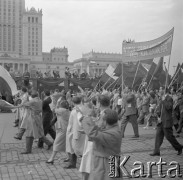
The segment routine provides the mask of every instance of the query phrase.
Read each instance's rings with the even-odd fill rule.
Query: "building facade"
[[[11,57],[16,58],[22,55],[23,49],[23,28],[22,23],[23,19],[22,19],[25,8],[25,0],[0,0],[0,56],[6,53],[10,55]]]
[[[25,9],[25,0],[0,0],[0,65],[7,67],[15,74],[22,74],[26,71],[30,71],[33,76],[35,76],[36,71],[40,70],[43,74],[49,71],[52,73],[54,69],[55,70],[59,71],[61,77],[64,76],[65,67],[69,67],[72,68],[72,63],[68,63],[68,49],[64,47],[65,48],[53,48],[50,52],[46,52],[42,53],[42,10],[37,10],[34,8],[29,9]]]
[[[76,69],[79,74],[83,73],[85,71],[93,77],[95,76],[99,76],[105,71],[109,64],[113,66],[114,68],[118,65],[117,64],[121,63],[122,59],[122,54],[113,53],[109,53],[95,52],[93,50],[90,52],[82,55],[82,58],[75,60],[73,63],[74,68]]]
[[[61,77],[65,77],[65,68],[67,67],[71,68],[73,67],[73,63],[69,63],[68,60],[68,49],[65,47],[62,48],[54,48],[49,52],[43,52],[42,55],[42,61],[31,62],[30,69],[30,70],[34,75],[34,77],[37,70],[42,72],[44,75],[47,72],[51,72],[49,73],[53,74],[53,71],[59,71],[60,78]]]
[[[36,10],[36,9],[32,7],[29,11],[27,8],[23,14],[23,56],[31,59],[31,61],[42,61],[42,10]]]

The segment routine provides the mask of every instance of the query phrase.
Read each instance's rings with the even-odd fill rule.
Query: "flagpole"
[[[106,87],[104,86],[110,81],[111,77],[109,77],[105,84],[100,88]]]
[[[170,85],[167,87],[170,88],[170,87],[173,83],[175,79],[175,78],[179,72],[181,68],[181,65],[178,70],[175,74],[171,82],[170,81]]]
[[[152,76],[151,77],[150,81],[147,87],[147,91],[149,87],[153,78],[156,71],[157,66],[154,71]]]
[[[121,89],[123,93],[124,81],[124,73],[123,60],[123,47],[122,49],[122,53],[121,60],[122,64],[121,67],[122,75],[121,73],[122,77],[122,89]]]
[[[168,81],[169,70],[170,64],[171,54],[170,54],[168,63],[168,67],[167,71],[166,76],[165,89],[167,88],[168,84],[167,85]],[[168,88],[169,88],[169,87],[168,86]]]
[[[101,80],[101,78],[100,78],[93,91],[96,89],[99,84]]]
[[[166,91],[168,80],[169,71],[170,63],[171,56],[172,46],[173,40],[174,30],[172,36],[171,48],[169,57],[168,66],[166,77],[165,89]]]
[[[110,88],[114,83],[118,81],[119,78],[117,79],[110,85],[106,88],[106,90]]]
[[[138,64],[135,75],[133,81],[132,86],[132,90],[135,82],[135,81],[138,71],[140,63],[140,59],[138,63]]]

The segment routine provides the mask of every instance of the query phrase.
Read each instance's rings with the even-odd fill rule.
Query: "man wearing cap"
[[[133,94],[128,94],[126,97],[126,101],[124,105],[124,112],[122,118],[121,127],[122,133],[122,137],[124,137],[124,134],[127,123],[130,122],[132,125],[134,132],[135,136],[134,134],[133,138],[137,138],[139,137],[139,133],[137,119],[137,113],[136,102],[135,95]]]

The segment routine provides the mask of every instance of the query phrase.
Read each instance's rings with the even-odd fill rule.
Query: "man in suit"
[[[180,95],[178,99],[179,115],[180,113],[179,117],[180,115],[178,130],[177,128],[177,133],[180,134],[182,130],[183,126],[183,90],[182,90]]]
[[[172,97],[169,95],[169,91],[167,88],[165,91],[165,95],[163,96],[157,109],[158,120],[157,131],[156,130],[155,145],[154,152],[151,154],[149,155],[154,156],[160,156],[160,148],[163,142],[164,136],[166,137],[166,138],[178,153],[177,155],[183,154],[182,153],[183,146],[178,142],[173,134],[173,128],[172,130],[173,124],[172,112],[173,108],[173,101]]]
[[[121,128],[122,133],[122,137],[124,137],[124,134],[127,123],[130,122],[132,125],[134,132],[135,136],[134,134],[133,138],[137,138],[139,137],[139,133],[137,119],[137,112],[136,103],[136,99],[134,94],[128,94],[126,98],[126,101],[124,105],[124,113],[122,117]]]
[[[50,105],[52,101],[51,97],[50,96],[50,92],[49,90],[45,90],[45,95],[44,99],[42,103],[42,118],[44,133],[45,137],[48,133],[52,138],[54,141],[56,137],[56,132],[54,130],[51,125],[51,121],[53,117],[53,114],[51,110]],[[39,138],[38,145],[39,148],[43,148],[43,141],[40,139]]]

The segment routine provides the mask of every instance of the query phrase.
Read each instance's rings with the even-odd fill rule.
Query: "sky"
[[[87,53],[92,50],[96,52],[122,53],[122,41],[125,39],[133,39],[137,42],[152,40],[161,36],[174,27],[175,28],[174,33],[170,65],[170,73],[172,74],[178,62],[183,62],[183,0],[25,0],[25,6],[29,8],[34,7],[37,9],[42,9],[43,13],[43,52],[49,52],[54,47],[68,47],[69,61],[72,62],[73,60],[81,58],[83,53]],[[168,56],[164,59],[167,61],[166,66],[168,63]]]

